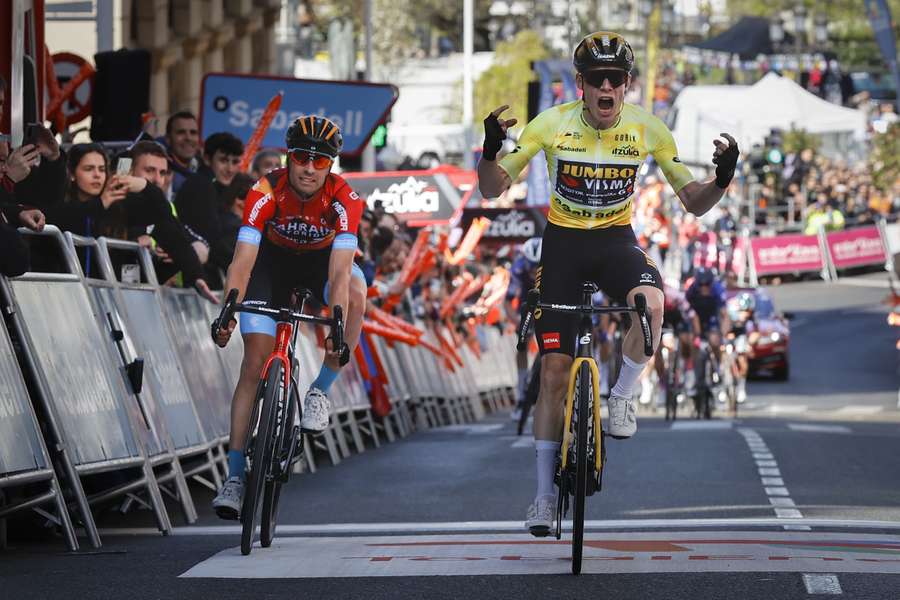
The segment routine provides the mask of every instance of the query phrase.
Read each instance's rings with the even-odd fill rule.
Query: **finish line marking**
[[[836,574],[803,574],[803,580],[808,594],[842,594],[842,590]]]
[[[277,528],[278,535],[345,535],[378,534],[392,535],[426,533],[436,533],[523,532],[524,526],[523,521],[477,521],[473,522],[394,523],[348,523],[309,525],[279,524]],[[587,531],[634,530],[708,529],[713,528],[736,530],[760,528],[778,528],[785,525],[784,519],[766,517],[762,518],[659,519],[585,520],[585,527]],[[885,521],[810,518],[791,518],[792,525],[821,529],[878,530],[894,531],[900,529],[900,521]],[[172,536],[194,536],[241,535],[241,525],[219,525],[215,526],[193,526],[175,527],[170,531]],[[143,535],[159,537],[159,529],[147,527],[143,528],[109,528],[100,530],[101,536],[134,536]],[[571,521],[563,521],[563,531],[571,531]]]
[[[765,490],[774,509],[776,517],[780,519],[800,520],[804,517],[790,497],[787,489],[784,485],[776,460],[762,438],[755,430],[748,428],[738,428],[738,432],[743,436],[753,455]],[[784,526],[784,530],[799,531],[810,531],[810,526],[793,523]],[[777,478],[778,484],[770,483]]]
[[[226,549],[196,565],[180,576],[187,578],[321,578],[559,574],[570,572],[571,539],[536,538],[524,533],[451,536],[399,536],[276,538],[270,548],[255,547],[250,555],[242,556],[237,546]],[[900,574],[900,543],[895,536],[879,535],[771,532],[669,532],[589,534],[584,541],[583,573],[784,572],[811,574],[862,573]]]

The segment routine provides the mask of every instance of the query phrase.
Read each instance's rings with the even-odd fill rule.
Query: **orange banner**
[[[254,132],[245,147],[243,155],[241,159],[240,168],[241,172],[247,172],[253,159],[257,152],[263,140],[274,117],[277,113],[281,105],[284,93],[280,92],[271,98]]]
[[[450,316],[452,312],[456,307],[465,297],[470,285],[474,278],[469,272],[463,272],[460,278],[454,279],[453,283],[454,289],[451,295],[446,298],[442,304],[439,313],[440,319],[445,319]]]
[[[417,345],[420,341],[414,336],[410,335],[398,330],[387,327],[381,324],[366,320],[364,320],[362,326],[362,331],[383,337],[388,340],[401,342],[413,346]]]
[[[472,222],[462,241],[460,243],[455,252],[451,253],[445,250],[445,259],[452,265],[456,265],[466,260],[468,256],[475,248],[484,232],[491,222],[491,220],[484,217],[480,217],[472,221]]]
[[[417,270],[421,255],[426,246],[430,232],[426,229],[421,229],[416,239],[405,260],[398,279],[404,290],[410,286],[415,280],[418,274]],[[389,312],[400,302],[401,296],[398,294],[391,294],[386,300],[383,306],[384,310]]]
[[[419,338],[424,334],[424,331],[398,317],[392,315],[377,307],[370,305],[367,310],[366,314],[384,326],[398,329],[409,335]]]

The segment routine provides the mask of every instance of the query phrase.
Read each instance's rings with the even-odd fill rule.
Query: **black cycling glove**
[[[495,162],[497,154],[501,148],[504,139],[506,139],[506,134],[500,125],[498,117],[491,113],[484,119],[485,140],[484,138],[482,155],[484,159]]]
[[[729,138],[729,148],[717,157],[713,159],[713,163],[717,165],[716,170],[716,185],[721,189],[727,189],[734,175],[739,152],[737,142]]]

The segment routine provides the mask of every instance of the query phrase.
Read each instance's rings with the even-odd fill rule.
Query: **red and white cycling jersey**
[[[298,253],[330,247],[337,236],[343,234],[355,235],[365,203],[339,175],[328,174],[323,186],[315,196],[308,200],[303,200],[290,188],[286,167],[271,172],[259,180],[246,197],[242,230],[247,227],[255,229],[270,242],[282,248]]]

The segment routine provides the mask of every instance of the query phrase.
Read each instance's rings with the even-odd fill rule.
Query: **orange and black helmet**
[[[340,129],[335,123],[324,117],[313,115],[299,117],[287,128],[285,143],[289,150],[300,149],[327,155],[335,159],[341,152],[343,141]]]
[[[614,32],[598,31],[585,36],[575,48],[573,61],[576,71],[580,73],[597,68],[618,68],[630,73],[634,64],[634,53],[629,43],[620,35]]]

